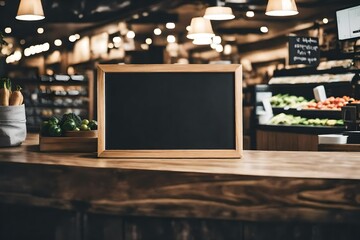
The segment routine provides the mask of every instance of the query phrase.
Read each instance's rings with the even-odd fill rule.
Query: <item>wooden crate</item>
[[[96,137],[46,137],[40,136],[39,142],[40,144],[40,151],[43,152],[96,152],[97,150],[97,142],[98,138]]]

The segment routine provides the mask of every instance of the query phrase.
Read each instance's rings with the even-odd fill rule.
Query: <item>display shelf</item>
[[[52,86],[87,86],[89,84],[88,81],[48,81],[38,81],[39,85]]]
[[[299,116],[307,118],[320,118],[325,119],[323,118],[332,119],[342,119],[341,110],[322,110],[304,109],[284,108],[280,108],[274,107],[272,108],[274,115],[281,113],[290,114],[290,115]]]
[[[258,125],[258,129],[261,130],[271,131],[278,132],[288,132],[306,134],[312,134],[316,135],[321,134],[326,134],[341,133],[345,131],[345,128],[342,126],[314,126],[294,125],[281,125],[261,124],[263,125]]]
[[[334,97],[351,96],[351,97],[355,94],[352,85],[348,82],[334,82],[332,83],[319,83],[289,84],[259,85],[255,86],[255,100],[258,93],[268,92],[272,93],[272,96],[279,94],[286,94],[298,96],[302,96],[308,100],[314,99],[313,88],[314,88],[320,85],[324,86],[327,97],[334,96]]]
[[[360,73],[360,69],[355,69],[340,67],[335,67],[328,69],[324,69],[318,70],[317,67],[303,67],[305,68],[301,68],[285,69],[275,70],[273,76],[275,77],[279,77],[300,76],[311,75],[332,74],[337,74],[356,73]]]
[[[84,94],[72,95],[67,94],[65,95],[58,95],[54,93],[38,93],[38,96],[41,97],[55,98],[59,97],[74,98],[78,98],[82,97],[83,98],[87,98],[88,96],[88,94]]]
[[[338,50],[330,50],[328,51],[321,51],[320,54],[320,58],[326,58],[328,61],[332,60],[336,60],[353,59],[358,59],[360,54],[360,53],[356,52],[342,52]]]
[[[39,104],[35,106],[38,108],[53,108],[64,109],[68,108],[81,109],[87,109],[88,107],[88,105],[62,105],[46,104]]]

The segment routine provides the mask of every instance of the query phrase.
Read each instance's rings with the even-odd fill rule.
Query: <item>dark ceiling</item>
[[[42,0],[46,20],[32,22],[18,21],[15,17],[20,0],[0,0],[0,31],[4,32],[4,28],[10,26],[13,31],[9,34],[4,34],[17,40],[26,39],[27,44],[41,43],[47,41],[52,41],[57,38],[66,38],[72,34],[81,32],[115,21],[126,21],[134,26],[133,29],[139,29],[139,35],[151,34],[154,27],[169,21],[177,22],[177,34],[184,35],[186,26],[190,23],[192,17],[202,15],[207,6],[217,4],[214,0],[203,1],[197,0],[127,0],[123,1],[117,0]],[[213,23],[214,31],[219,34],[236,35],[238,44],[254,42],[264,38],[270,38],[279,34],[283,34],[285,29],[292,29],[301,23],[315,22],[327,16],[333,22],[336,10],[358,4],[359,0],[296,0],[300,14],[292,17],[269,17],[264,14],[267,0],[227,0],[225,4],[232,7],[236,16],[235,20]],[[265,36],[258,29],[264,25],[269,26],[269,32]],[[250,19],[244,15],[247,10],[255,11],[255,17]],[[45,29],[44,34],[38,35],[36,30],[39,26]]]

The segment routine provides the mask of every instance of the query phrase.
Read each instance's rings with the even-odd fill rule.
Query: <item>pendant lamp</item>
[[[210,38],[214,36],[216,36],[215,35],[212,28],[210,20],[202,17],[196,17],[191,19],[190,30],[188,33],[187,38],[191,39],[204,38]]]
[[[208,7],[205,11],[204,18],[212,20],[230,20],[235,18],[231,8],[229,7],[217,6],[213,6],[215,7]]]
[[[210,45],[212,43],[212,39],[210,38],[195,38],[192,43],[196,45]]]
[[[42,5],[41,0],[21,0],[19,6],[17,14],[16,19],[26,21],[34,21],[41,20],[45,18]]]
[[[299,14],[296,6],[295,0],[268,0],[268,2],[265,14],[269,16],[291,16]]]

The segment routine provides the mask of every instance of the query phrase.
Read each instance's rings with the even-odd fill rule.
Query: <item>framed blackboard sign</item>
[[[290,65],[299,64],[303,64],[313,66],[318,66],[320,61],[320,54],[319,43],[318,38],[308,37],[293,36],[289,36],[289,63]]]
[[[177,65],[98,65],[98,119],[99,123],[98,156],[103,157],[128,158],[240,158],[242,150],[242,73],[240,65]]]

